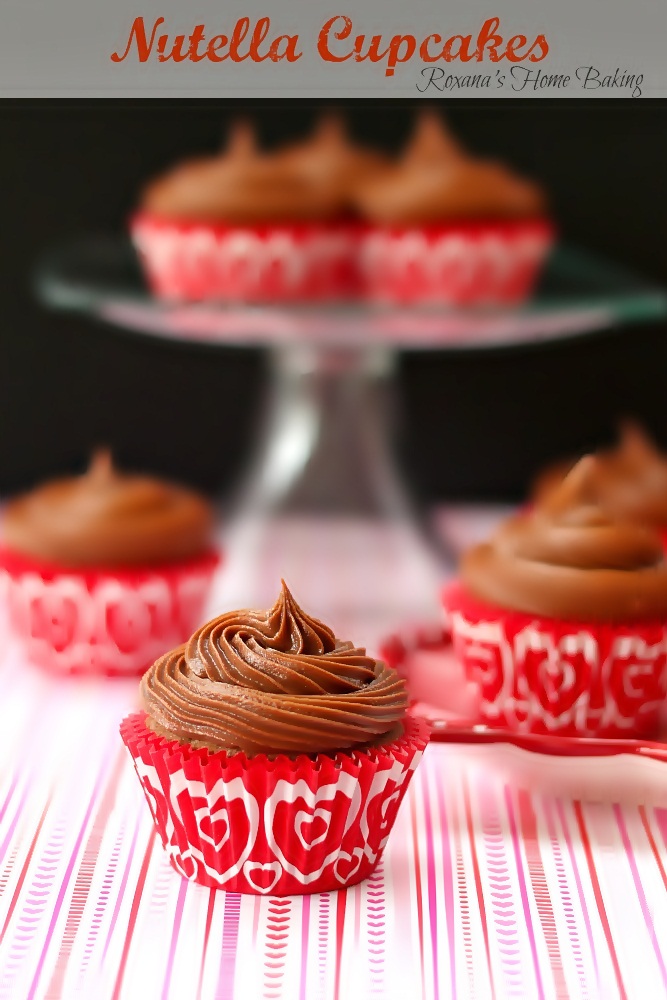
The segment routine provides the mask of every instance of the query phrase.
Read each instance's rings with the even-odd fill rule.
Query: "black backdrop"
[[[319,108],[311,101],[82,101],[0,101],[0,415],[0,493],[7,494],[54,473],[80,468],[93,444],[108,441],[122,463],[182,478],[209,490],[226,489],[248,449],[265,375],[260,353],[181,346],[143,340],[76,317],[50,314],[37,305],[30,291],[31,267],[45,248],[83,232],[119,231],[143,181],[184,155],[216,148],[229,118],[245,112],[253,115],[267,144],[304,133]],[[667,416],[664,387],[667,376],[667,324],[598,334],[580,342],[452,356],[407,354],[402,359],[403,451],[416,484],[427,499],[517,497],[540,462],[609,440],[618,414],[634,414],[667,446]],[[441,102],[455,128],[473,149],[498,155],[545,182],[551,193],[564,237],[615,258],[667,285],[667,101],[482,101]],[[342,106],[356,135],[392,148],[404,138],[414,110],[413,102],[351,101]]]

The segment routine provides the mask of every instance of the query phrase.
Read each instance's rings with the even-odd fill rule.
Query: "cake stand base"
[[[346,348],[294,346],[273,348],[270,353],[272,380],[257,457],[226,516],[226,568],[220,602],[268,606],[276,599],[282,577],[312,613],[348,619],[350,615],[415,617],[436,612],[438,585],[446,571],[446,557],[421,521],[395,463],[391,443],[396,411],[393,384],[396,359],[393,351],[380,347]],[[326,576],[333,564],[338,568],[327,585],[310,586],[313,575]],[[312,607],[309,591],[316,588],[323,607]],[[373,585],[369,586],[371,566]]]

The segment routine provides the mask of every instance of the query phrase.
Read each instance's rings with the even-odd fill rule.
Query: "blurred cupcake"
[[[664,542],[667,546],[667,458],[654,444],[638,424],[627,420],[621,425],[619,444],[615,447],[598,452],[595,474],[592,486],[600,503],[604,504],[615,516],[633,520],[650,525],[660,531]],[[533,488],[533,498],[538,502],[552,493],[560,484],[574,463],[563,462],[546,469],[536,481]]]
[[[609,736],[647,735],[654,730],[667,688],[667,565],[658,533],[650,526],[619,518],[598,502],[596,483],[600,462],[590,455],[579,462],[555,492],[539,506],[504,523],[491,540],[470,550],[462,560],[460,580],[444,590],[443,598],[457,654],[481,689],[481,714],[486,723],[522,732]]]
[[[356,270],[353,264],[356,230],[346,218],[348,176],[354,172],[364,173],[367,154],[347,144],[340,129],[328,123],[307,143],[277,155],[258,151],[252,129],[242,122],[233,129],[226,149],[218,155],[186,162],[149,185],[131,225],[132,236],[154,293],[162,297],[185,300],[287,301],[329,299],[352,294],[356,289]]]
[[[213,512],[207,501],[185,488],[143,476],[122,474],[113,468],[108,452],[99,451],[85,475],[53,481],[7,504],[3,521],[3,543],[0,549],[0,571],[7,596],[10,627],[33,661],[57,673],[124,675],[140,674],[161,652],[186,639],[200,621],[218,557],[213,546]]]
[[[363,274],[369,296],[381,300],[455,305],[507,305],[521,302],[530,295],[553,241],[553,226],[548,220],[546,199],[540,187],[518,176],[501,163],[471,157],[446,131],[439,115],[427,111],[420,116],[412,139],[402,158],[390,171],[358,184],[353,199],[358,211],[375,229],[366,236],[363,254]]]
[[[330,628],[301,611],[284,584],[275,606],[269,611],[242,610],[222,615],[196,631],[189,642],[158,660],[143,677],[141,691],[145,713],[128,716],[120,727],[171,864],[184,877],[210,887],[248,893],[283,895],[330,891],[354,884],[370,875],[380,858],[400,804],[427,741],[427,726],[406,715],[407,696],[396,671],[366,655],[365,650],[337,640]]]

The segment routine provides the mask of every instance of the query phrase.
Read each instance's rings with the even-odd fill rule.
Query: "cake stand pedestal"
[[[535,300],[519,310],[460,310],[370,307],[356,304],[327,307],[162,303],[146,290],[132,246],[124,238],[90,238],[51,253],[37,270],[36,288],[41,300],[53,308],[76,310],[138,334],[227,346],[262,347],[270,352],[271,381],[258,450],[232,500],[225,522],[226,569],[216,598],[220,606],[236,603],[266,606],[274,601],[282,575],[313,613],[330,616],[333,625],[358,613],[367,621],[381,614],[389,624],[397,618],[424,618],[436,613],[438,583],[452,568],[452,561],[426,529],[394,457],[392,445],[395,418],[394,375],[399,350],[449,351],[505,347],[588,334],[625,321],[637,322],[667,316],[667,295],[624,271],[571,249],[559,248],[554,252]],[[324,606],[311,608],[303,566],[318,579],[317,591]]]

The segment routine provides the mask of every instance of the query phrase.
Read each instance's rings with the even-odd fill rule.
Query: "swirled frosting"
[[[108,452],[100,451],[95,454],[85,475],[53,481],[7,504],[3,525],[4,540],[9,547],[22,554],[72,568],[91,566],[152,565],[201,555],[211,543],[214,516],[210,505],[197,494],[179,486],[146,476],[121,473],[114,468]]]
[[[411,141],[399,162],[390,170],[368,182],[362,181],[354,191],[354,202],[361,213],[373,222],[383,225],[421,225],[451,220],[474,219],[508,219],[542,217],[546,211],[545,197],[539,186],[514,174],[509,168],[498,162],[476,158],[467,153],[447,132],[439,115],[426,111],[419,118]]]
[[[615,447],[603,450],[599,454],[593,484],[599,499],[617,516],[649,523],[664,529],[667,525],[667,457],[663,455],[640,427],[632,421],[621,424],[619,444]],[[558,486],[573,464],[562,463],[547,470],[536,481],[533,492],[536,499],[547,496]]]
[[[222,223],[233,225],[248,225],[310,221],[327,217],[337,209],[328,190],[322,185],[306,182],[301,172],[292,169],[277,156],[258,151],[253,131],[246,123],[238,123],[232,131],[226,149],[217,155],[190,160],[177,166],[165,176],[154,181],[145,189],[141,209],[162,218],[176,221]]]
[[[303,179],[304,183],[315,188],[323,199],[330,202],[332,212],[345,211],[348,207],[350,191],[359,183],[369,181],[385,172],[390,164],[389,158],[381,152],[359,145],[350,139],[342,119],[338,114],[328,113],[321,118],[312,136],[304,141],[287,147],[278,153],[278,162],[295,175]]]
[[[513,610],[555,618],[604,621],[662,617],[667,615],[667,567],[659,534],[649,526],[617,517],[599,502],[595,481],[599,463],[595,456],[585,456],[547,500],[527,513],[506,521],[489,542],[476,546],[464,556],[461,569],[462,580],[472,594],[485,601]]]
[[[292,754],[330,752],[367,744],[393,732],[404,716],[407,702],[404,684],[394,669],[372,658],[349,642],[338,641],[332,630],[300,609],[283,581],[281,595],[270,611],[242,610],[221,615],[196,631],[187,644],[163,656],[143,675],[141,693],[149,727],[168,737],[217,750]]]

